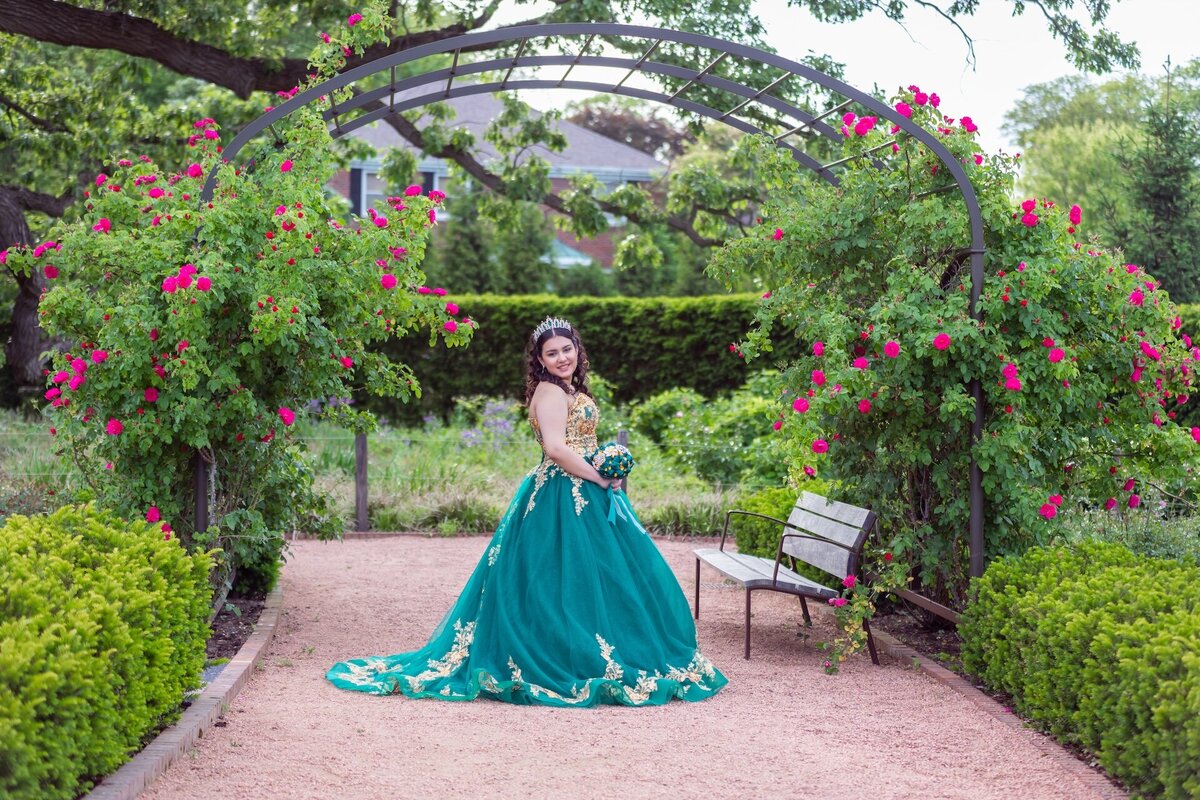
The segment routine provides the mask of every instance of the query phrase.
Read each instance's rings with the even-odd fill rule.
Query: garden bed
[[[265,595],[229,596],[224,607],[211,622],[212,633],[206,644],[206,656],[209,662],[219,659],[228,659],[233,657],[252,633],[265,604]]]

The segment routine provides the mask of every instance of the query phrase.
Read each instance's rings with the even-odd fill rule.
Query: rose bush
[[[983,470],[987,556],[1015,552],[1051,539],[1064,516],[1078,504],[1135,507],[1140,485],[1185,487],[1199,446],[1191,431],[1175,424],[1178,411],[1188,399],[1200,353],[1183,333],[1175,308],[1152,275],[1086,237],[1086,209],[1064,209],[1034,198],[1012,203],[1014,157],[981,154],[971,120],[945,117],[929,96],[912,87],[896,98],[963,163],[982,206],[987,252],[981,323],[970,316],[969,230],[966,206],[940,162],[916,139],[850,113],[842,122],[848,163],[837,187],[806,176],[768,140],[745,140],[774,199],[763,208],[760,235],[733,242],[717,254],[710,269],[725,281],[755,275],[767,291],[741,350],[749,360],[789,337],[799,338],[812,355],[788,362],[777,383],[785,402],[779,434],[789,442],[793,475],[808,468],[839,482],[849,501],[869,498],[897,558],[912,562],[919,586],[942,599],[961,604],[967,583],[968,477],[972,456]],[[973,400],[966,387],[973,377],[982,383],[987,415],[982,440],[972,444]]]
[[[355,389],[407,399],[420,391],[409,369],[372,349],[372,343],[423,331],[452,345],[466,344],[475,325],[436,288],[425,287],[419,265],[442,195],[416,187],[348,225],[338,221],[323,191],[335,168],[331,138],[320,115],[329,98],[303,109],[275,128],[280,141],[262,146],[235,164],[220,162],[220,127],[211,119],[199,120],[190,134],[195,159],[173,171],[142,157],[123,158],[97,177],[77,221],[57,226],[39,247],[7,253],[8,266],[44,272],[52,284],[40,303],[41,322],[48,332],[72,344],[48,369],[47,409],[62,451],[76,461],[103,504],[126,516],[159,522],[163,531],[199,548],[222,547],[244,586],[271,585],[277,572],[284,532],[298,528],[329,536],[341,531],[315,487],[300,444],[289,435],[297,414],[311,400],[350,396]],[[314,81],[339,65],[342,51],[377,37],[381,15],[371,10],[336,38],[326,36],[315,62]],[[209,487],[211,525],[202,536],[193,527],[193,465],[198,457],[212,466]],[[332,403],[324,414],[357,431],[373,427],[371,415]],[[211,203],[197,202],[204,177],[219,162],[218,185]]]

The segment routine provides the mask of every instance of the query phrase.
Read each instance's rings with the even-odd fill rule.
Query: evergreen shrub
[[[1178,561],[1147,558],[1116,544],[1089,542],[1069,547],[1033,548],[1021,556],[996,559],[978,582],[959,629],[964,641],[962,653],[965,668],[996,689],[1009,693],[1018,709],[1060,739],[1094,753],[1100,765],[1143,797],[1190,798],[1200,795],[1200,568]]]
[[[198,687],[204,663],[211,592],[208,581],[211,553],[187,554],[181,544],[145,522],[127,522],[91,506],[65,507],[47,516],[12,516],[0,530],[0,705],[0,796],[17,800],[70,800],[89,788],[95,778],[112,772],[154,731],[177,718],[185,692]]]
[[[656,298],[456,295],[478,325],[469,348],[451,353],[441,342],[428,349],[426,341],[400,339],[379,344],[378,351],[411,367],[423,390],[420,402],[406,405],[381,397],[364,398],[371,409],[391,419],[414,420],[426,413],[448,417],[455,397],[470,395],[511,396],[523,390],[526,342],[535,326],[548,316],[564,317],[580,330],[592,371],[602,373],[615,387],[615,400],[620,403],[643,400],[668,389],[689,388],[708,397],[743,385],[750,371],[729,345],[742,338],[754,319],[757,295],[744,294],[691,297],[662,297]],[[798,344],[789,340],[775,355],[780,358],[799,356]],[[755,369],[772,366],[765,358]]]

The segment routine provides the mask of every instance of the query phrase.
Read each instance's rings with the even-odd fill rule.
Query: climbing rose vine
[[[981,154],[973,121],[944,116],[927,94],[912,86],[894,100],[900,112],[939,137],[969,177],[981,204],[987,249],[981,323],[971,319],[968,211],[947,169],[916,138],[869,118],[843,118],[844,155],[853,157],[836,187],[803,173],[767,140],[745,142],[774,198],[763,210],[759,234],[726,245],[710,268],[728,281],[754,275],[765,290],[755,325],[738,350],[748,358],[769,356],[773,341],[789,336],[813,343],[810,356],[783,365],[776,389],[785,412],[777,429],[790,446],[792,477],[801,484],[810,474],[839,482],[838,494],[853,502],[868,503],[881,515],[887,550],[910,562],[924,591],[960,603],[966,588],[970,461],[973,454],[983,471],[987,555],[1019,551],[1050,539],[1073,508],[1135,507],[1141,483],[1184,487],[1200,452],[1196,437],[1173,421],[1192,394],[1200,353],[1181,329],[1175,308],[1152,275],[1087,236],[1087,208],[1065,209],[1032,197],[1012,201],[1014,157]],[[987,404],[983,438],[972,445],[973,402],[967,383],[978,378]]]
[[[419,334],[455,345],[467,344],[475,324],[444,297],[445,289],[426,287],[419,266],[442,194],[424,196],[418,187],[371,210],[366,220],[339,221],[323,189],[335,170],[331,139],[320,116],[327,99],[275,126],[284,141],[240,153],[237,164],[220,162],[220,127],[211,119],[198,120],[189,134],[194,159],[170,169],[139,156],[119,160],[97,177],[77,221],[55,227],[48,242],[5,256],[9,267],[41,270],[51,281],[38,312],[47,332],[69,343],[47,372],[46,409],[61,449],[81,467],[103,503],[129,517],[149,519],[190,545],[222,548],[247,585],[273,581],[285,531],[299,528],[333,536],[342,526],[316,491],[295,431],[303,409],[362,392],[406,398],[420,392],[410,370],[371,346],[389,337]],[[210,528],[202,537],[193,530],[193,467],[197,457],[212,466]],[[338,403],[325,407],[324,415],[354,430],[370,430],[371,416]],[[199,202],[202,185],[211,168],[220,164],[213,202]],[[378,13],[355,23],[353,35],[377,36]],[[343,37],[329,46],[346,48],[354,41]]]

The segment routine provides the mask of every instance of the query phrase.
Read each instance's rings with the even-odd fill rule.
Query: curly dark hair
[[[576,330],[555,327],[545,331],[535,339],[528,340],[526,348],[527,371],[525,381],[525,404],[529,404],[539,383],[544,382],[554,383],[568,393],[575,392],[590,395],[587,379],[589,364],[586,350]],[[571,379],[571,388],[563,380],[547,371],[538,359],[544,343],[555,336],[562,336],[571,340],[577,350],[577,362],[575,371]]]

